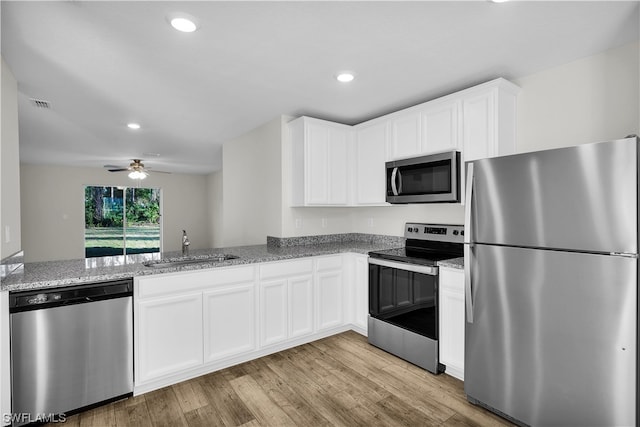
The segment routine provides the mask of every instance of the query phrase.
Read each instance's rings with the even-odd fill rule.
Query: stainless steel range
[[[429,371],[436,374],[444,371],[444,366],[438,363],[438,261],[463,256],[464,227],[460,225],[449,225],[414,223],[407,223],[405,229],[406,245],[402,248],[369,252],[369,302],[368,339],[370,343]]]

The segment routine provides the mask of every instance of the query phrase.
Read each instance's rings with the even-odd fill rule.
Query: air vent
[[[51,105],[49,101],[31,98],[30,100],[34,105],[34,106],[38,108],[49,109],[51,108]]]

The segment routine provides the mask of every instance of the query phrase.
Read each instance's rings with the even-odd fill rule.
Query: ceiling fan
[[[141,159],[132,159],[132,163],[130,163],[128,167],[123,167],[112,165],[104,165],[105,169],[107,167],[109,172],[124,172],[129,171],[128,178],[140,180],[145,179],[150,173],[161,173],[170,174],[170,172],[161,171],[150,168],[145,167]]]

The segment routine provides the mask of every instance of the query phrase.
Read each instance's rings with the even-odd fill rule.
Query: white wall
[[[517,151],[522,152],[617,139],[633,133],[640,134],[639,85],[640,81],[639,64],[640,43],[636,42],[514,80],[522,89],[518,98],[517,135]]]
[[[223,235],[224,216],[223,207],[224,203],[223,196],[223,176],[222,171],[217,171],[207,176],[208,211],[207,216],[210,225],[209,236],[210,247],[220,247],[224,246]]]
[[[0,128],[0,241],[0,259],[3,259],[21,250],[20,181],[18,114],[17,87],[17,81],[2,58],[0,73],[1,77]]]
[[[84,185],[112,186],[131,186],[136,185],[124,173],[114,174],[102,169],[65,167],[22,164],[20,174],[22,190],[22,243],[26,262],[84,258]],[[192,249],[206,248],[210,246],[208,212],[207,176],[202,175],[158,174],[147,177],[141,186],[162,189],[163,251],[181,250],[182,229],[186,229],[189,235]]]
[[[265,244],[266,235],[279,236],[281,232],[282,168],[281,159],[282,119],[279,117],[223,145],[223,165],[222,176],[223,198],[223,219],[222,242],[223,246],[232,246],[252,244]],[[219,235],[219,230],[213,232]]]

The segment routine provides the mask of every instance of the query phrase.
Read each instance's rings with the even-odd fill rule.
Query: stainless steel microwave
[[[447,152],[394,161],[386,162],[386,177],[387,185],[386,202],[394,204],[421,203],[456,203],[460,201],[460,152],[456,151]]]

